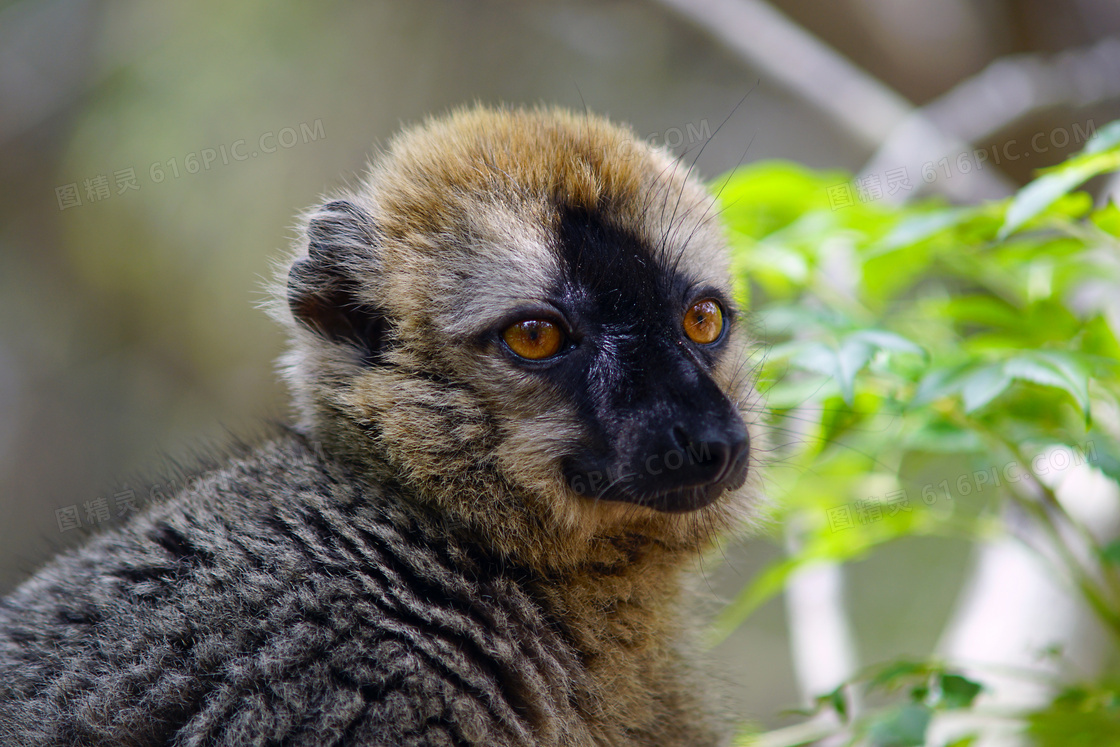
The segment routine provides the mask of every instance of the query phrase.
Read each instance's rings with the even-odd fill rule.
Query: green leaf
[[[845,336],[836,347],[823,342],[813,341],[797,341],[774,347],[771,352],[774,357],[789,356],[792,365],[830,377],[835,381],[845,403],[850,407],[854,402],[855,377],[868,363],[878,350],[907,353],[926,357],[928,353],[923,348],[901,336],[888,331],[877,329],[858,330]]]
[[[920,408],[936,400],[958,392],[968,369],[967,365],[956,366],[936,369],[929,371],[919,383],[909,403],[910,408]]]
[[[1028,716],[1026,733],[1036,747],[1120,747],[1120,694],[1111,688],[1075,687],[1060,694],[1046,707]]]
[[[997,239],[1002,240],[1045,209],[1059,198],[1078,186],[1095,174],[1087,169],[1080,169],[1044,175],[1029,184],[1018,193],[1009,206],[1003,224],[997,234]]]
[[[1001,394],[1011,383],[1012,379],[1004,372],[1001,364],[993,364],[977,369],[964,378],[961,384],[961,390],[965,411],[970,413],[984,406]]]
[[[905,434],[903,443],[906,450],[942,453],[975,453],[983,451],[986,445],[978,433],[974,430],[963,428],[943,420],[932,420]]]
[[[870,258],[916,244],[960,223],[975,213],[973,208],[951,208],[911,216],[899,222],[884,239],[876,244],[866,255]]]
[[[866,329],[855,332],[848,336],[845,340],[854,340],[866,343],[878,349],[894,352],[911,353],[928,359],[928,352],[921,346],[895,333],[879,329]]]
[[[1112,565],[1120,566],[1120,539],[1111,542],[1105,546],[1100,550],[1100,554],[1103,561]]]
[[[1063,196],[1092,177],[1114,169],[1120,166],[1120,154],[1104,151],[1077,158],[1064,164],[1058,169],[1045,174],[1024,187],[1013,199],[1006,212],[1004,222],[997,234],[997,239],[1002,240],[1039,214]]]
[[[932,715],[931,708],[920,704],[910,703],[891,711],[884,717],[873,724],[868,733],[869,743],[875,747],[922,747],[926,744],[925,737]]]
[[[971,747],[978,741],[978,736],[974,734],[971,734],[946,744],[944,747]]]
[[[972,412],[986,405],[1005,391],[1014,379],[1018,379],[1058,388],[1070,394],[1088,419],[1090,415],[1091,402],[1088,391],[1089,371],[1074,355],[1059,351],[1023,351],[1001,362],[984,365],[979,367],[963,366],[931,370],[920,382],[910,403],[911,408],[921,407],[941,397],[961,391],[966,412]]]
[[[1099,429],[1093,428],[1088,434],[1089,438],[1085,443],[1085,450],[1088,454],[1088,459],[1105,475],[1115,481],[1120,482],[1120,449],[1112,438]]]
[[[753,581],[739,592],[735,599],[721,611],[711,625],[706,640],[708,647],[714,647],[724,640],[764,603],[781,591],[791,574],[805,564],[801,558],[787,558],[772,563],[755,575]]]
[[[841,344],[836,353],[836,374],[837,382],[845,403],[849,406],[854,405],[854,383],[856,375],[870,360],[874,353],[873,346],[853,336],[849,336]]]
[[[854,379],[857,372],[870,360],[873,350],[870,345],[857,341],[844,344],[838,349],[821,342],[810,342],[799,345],[797,351],[791,358],[791,364],[803,369],[819,373],[829,377],[835,381],[846,404],[850,406],[854,403]]]
[[[1098,314],[1083,324],[1080,335],[1079,352],[1099,358],[1105,365],[1100,368],[1113,368],[1112,372],[1108,371],[1103,375],[1111,377],[1116,375],[1116,367],[1120,361],[1120,345],[1107,319],[1102,315]]]
[[[943,312],[948,318],[960,323],[978,324],[988,327],[1005,328],[1023,324],[1022,310],[1003,299],[988,295],[968,294],[954,297],[943,304]]]
[[[742,235],[759,238],[769,235],[795,221],[798,217],[811,210],[828,210],[829,204],[826,190],[830,186],[848,182],[851,176],[842,172],[815,172],[797,164],[779,161],[765,161],[751,164],[713,182],[720,198],[729,227]]]
[[[975,699],[984,688],[981,684],[956,674],[945,674],[940,677],[940,697],[938,701],[939,706],[948,709],[957,709],[970,707]]]
[[[848,701],[846,690],[846,685],[841,685],[832,691],[816,698],[817,703],[830,706],[840,717],[842,721],[847,721],[849,712]]]
[[[1089,374],[1083,365],[1070,355],[1055,351],[1030,351],[1006,360],[1003,365],[1003,372],[1007,376],[1061,389],[1067,392],[1072,396],[1088,420],[1090,416],[1091,404],[1088,389]]]
[[[807,376],[799,377],[787,376],[762,391],[766,406],[770,411],[786,410],[804,405],[810,402],[818,402],[837,394],[835,383],[831,378],[815,376]]]
[[[832,377],[836,376],[838,368],[836,349],[825,343],[816,341],[790,343],[793,352],[791,356],[784,348],[777,351],[790,356],[791,364],[800,368]]]
[[[839,730],[835,725],[822,723],[817,721],[810,721],[765,732],[760,732],[749,727],[736,736],[731,743],[733,747],[810,747],[817,744],[822,740],[838,734]]]
[[[1090,218],[1093,224],[1103,231],[1115,237],[1120,237],[1120,208],[1110,199],[1108,203],[1103,207],[1093,212]]]
[[[1087,142],[1081,153],[1088,154],[1095,153],[1107,150],[1120,145],[1120,119],[1109,123],[1096,132]]]
[[[777,241],[762,241],[750,249],[738,252],[736,256],[737,264],[736,269],[747,274],[772,273],[781,277],[796,286],[803,285],[809,276],[810,268],[807,259],[799,253]]]
[[[802,305],[773,304],[759,310],[754,320],[757,328],[769,337],[786,337],[797,331],[840,328],[849,324],[845,316],[833,309],[816,309]]]
[[[923,661],[897,660],[882,666],[868,682],[869,689],[881,689],[890,690],[898,688],[906,681],[918,677],[927,677],[934,669],[929,662]]]

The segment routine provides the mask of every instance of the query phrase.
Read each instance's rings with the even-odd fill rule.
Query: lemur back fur
[[[476,106],[404,131],[376,160],[360,188],[308,213],[273,309],[292,339],[282,369],[296,401],[297,421],[255,447],[235,453],[192,486],[49,564],[0,603],[0,745],[711,745],[721,740],[682,653],[682,593],[699,553],[750,518],[756,469],[703,494],[683,488],[671,507],[644,486],[615,501],[607,490],[629,478],[607,473],[603,492],[573,489],[574,454],[618,461],[670,405],[716,408],[725,401],[756,439],[743,331],[730,301],[727,261],[713,199],[671,156],[605,119],[553,109],[489,109]],[[553,302],[558,293],[589,319],[573,344],[585,361],[576,377],[514,362],[493,335],[516,309]],[[718,349],[694,350],[672,331],[683,298],[701,286],[725,299],[730,330]],[[687,393],[657,389],[672,368]]]

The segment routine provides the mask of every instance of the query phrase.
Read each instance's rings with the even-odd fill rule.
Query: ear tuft
[[[377,270],[378,231],[373,218],[349,201],[337,200],[326,204],[311,216],[307,226],[308,256],[295,262],[288,273],[288,303],[295,319],[325,339],[354,346],[365,364],[376,364],[386,342],[388,324],[383,311],[360,297],[361,278]]]
[[[309,258],[329,264],[336,264],[369,258],[379,242],[377,228],[372,217],[348,200],[335,200],[325,205],[310,216],[307,229]]]

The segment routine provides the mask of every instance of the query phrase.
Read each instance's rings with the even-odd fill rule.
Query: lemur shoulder
[[[683,584],[699,553],[751,517],[755,497],[751,441],[757,437],[743,323],[731,297],[724,243],[713,198],[669,155],[605,119],[557,110],[474,107],[405,130],[376,160],[358,190],[337,196],[304,217],[302,237],[284,271],[275,312],[291,336],[282,371],[294,395],[296,422],[123,525],[55,559],[0,603],[0,743],[7,745],[708,745],[721,740],[681,652]]]

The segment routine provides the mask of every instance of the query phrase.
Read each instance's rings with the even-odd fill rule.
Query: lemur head
[[[752,391],[746,375],[743,324],[731,298],[726,258],[712,197],[668,154],[603,119],[551,109],[523,110],[472,108],[406,131],[395,138],[356,192],[336,199],[307,215],[304,237],[285,279],[294,343],[285,368],[305,426],[326,450],[474,536],[496,554],[535,564],[559,566],[651,546],[692,552],[750,512]]]

